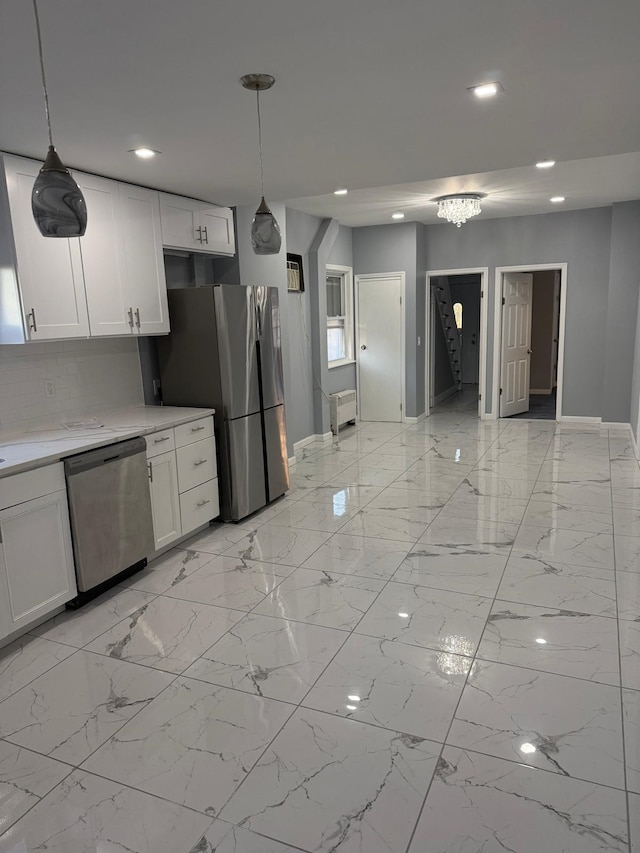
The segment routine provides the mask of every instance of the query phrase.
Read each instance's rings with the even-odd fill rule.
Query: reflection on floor
[[[627,853],[640,851],[640,472],[625,432],[508,420],[481,422],[458,399],[419,424],[361,424],[335,444],[310,444],[293,470],[291,494],[240,526],[215,525],[83,610],[58,617],[0,653],[0,843],[0,853],[129,851],[133,853],[379,853]]]
[[[529,400],[529,407],[528,411],[519,415],[512,416],[512,418],[527,419],[533,419],[556,420],[556,392],[555,388],[551,394],[543,395],[537,395],[531,394]]]

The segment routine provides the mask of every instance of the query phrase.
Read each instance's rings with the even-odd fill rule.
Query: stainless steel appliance
[[[64,463],[65,469],[78,590],[82,594],[100,586],[119,573],[142,562],[154,551],[153,523],[144,438],[136,438],[67,458]]]
[[[238,521],[285,493],[289,486],[282,371],[281,338],[277,288],[261,286],[211,285],[194,288],[170,289],[168,293],[171,334],[158,340],[163,402],[170,405],[213,407],[215,411],[222,520]]]

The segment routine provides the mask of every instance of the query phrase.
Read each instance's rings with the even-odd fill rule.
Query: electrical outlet
[[[44,379],[45,390],[45,394],[46,398],[55,398],[56,394],[55,383],[54,385],[54,380],[50,379]]]

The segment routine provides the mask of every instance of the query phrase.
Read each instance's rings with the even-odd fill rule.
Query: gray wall
[[[389,272],[405,272],[405,324],[406,346],[405,360],[406,378],[406,416],[414,417],[424,412],[424,350],[421,345],[419,360],[417,350],[417,335],[424,343],[424,282],[421,287],[422,291],[419,301],[417,297],[416,288],[419,256],[421,265],[425,263],[423,237],[418,240],[419,225],[415,222],[376,226],[371,226],[353,229],[353,245],[354,275],[360,275]]]
[[[487,288],[489,301],[487,394],[491,403],[491,381],[493,366],[492,342],[494,334],[493,319],[494,282],[496,266],[568,262],[567,310],[563,414],[575,416],[602,416],[603,367],[610,257],[611,207],[578,211],[469,222],[459,229],[447,224],[426,226],[428,261],[430,269],[448,269],[472,267],[490,267]],[[624,398],[625,392],[621,389],[616,397]]]
[[[637,419],[638,405],[632,402],[637,396],[637,383],[633,383],[634,347],[636,341],[638,294],[640,283],[640,201],[614,204],[612,208],[611,231],[611,244],[605,346],[602,419],[606,422],[634,423]]]
[[[317,231],[320,221],[317,217],[297,211],[286,209],[286,251],[301,255],[303,259],[303,267],[305,286],[305,292],[301,294],[292,293],[287,295],[282,317],[287,326],[287,333],[289,340],[289,354],[292,361],[290,367],[293,397],[287,402],[287,415],[288,429],[294,443],[314,433],[314,404],[313,393],[314,381],[312,367],[311,344],[311,281],[309,265],[309,249]]]

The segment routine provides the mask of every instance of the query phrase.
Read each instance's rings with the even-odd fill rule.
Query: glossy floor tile
[[[427,419],[411,425],[364,423],[341,430],[339,441],[315,441],[302,449],[287,495],[238,525],[217,523],[173,547],[143,570],[77,612],[63,613],[0,650],[0,853],[467,853],[640,853],[640,466],[623,431],[521,419],[480,422],[473,389],[447,401]]]
[[[628,853],[627,813],[624,792],[451,747],[446,747],[439,761],[434,780],[408,853],[483,853],[559,851],[565,853]]]
[[[9,830],[0,840],[0,853],[34,853],[41,850],[50,853],[100,853],[108,851],[132,853],[173,853],[190,850],[204,834],[210,819],[173,803],[164,801],[119,784],[76,770]]]
[[[436,765],[439,748],[437,743],[311,710],[300,709],[267,750],[245,782],[221,812],[222,818],[303,849],[315,851],[358,850],[376,853],[406,849]]]
[[[293,711],[294,706],[181,677],[82,764],[84,768],[97,774],[211,815],[216,815]]]

